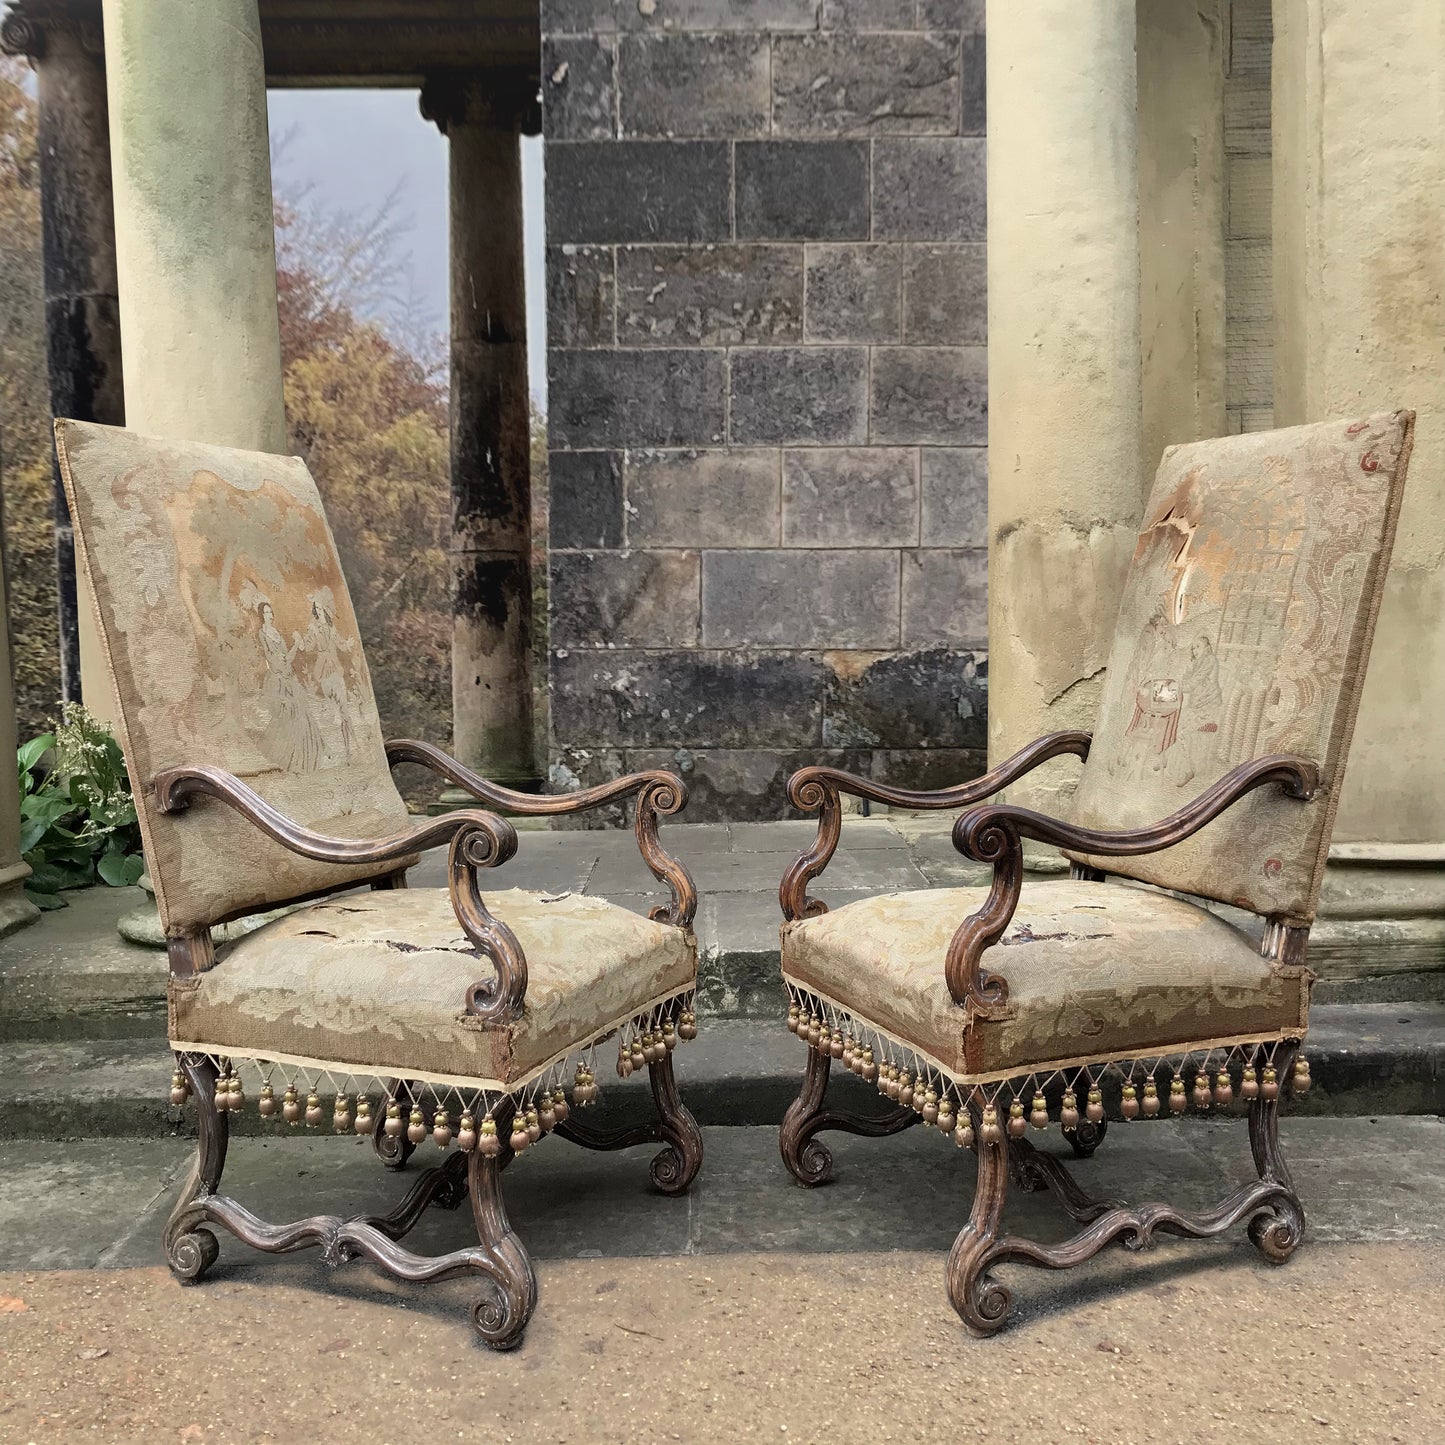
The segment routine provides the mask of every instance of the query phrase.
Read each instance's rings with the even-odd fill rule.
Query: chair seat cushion
[[[1303,968],[1272,965],[1247,935],[1194,903],[1130,884],[1061,879],[1025,883],[1018,909],[1002,940],[984,955],[985,968],[1007,980],[1010,995],[1004,1018],[972,1020],[950,995],[943,976],[946,953],[954,931],[987,897],[982,887],[882,894],[783,927],[783,975],[916,1050],[960,1080],[1005,1078],[1065,1064],[1151,1056],[1240,1042],[1303,1036],[1311,974]]]
[[[446,889],[407,889],[338,895],[270,923],[238,941],[210,970],[169,984],[169,1032],[173,1047],[458,1084],[516,1085],[604,1032],[696,984],[696,945],[692,932],[651,920],[598,898],[514,890],[483,894],[489,911],[513,930],[527,956],[528,980],[523,1013],[510,1022],[489,1022],[463,1014],[464,994],[473,983],[491,976],[491,964],[477,955],[458,924]]]

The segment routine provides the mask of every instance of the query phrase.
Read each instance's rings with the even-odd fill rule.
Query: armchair
[[[176,1059],[171,1102],[198,1108],[197,1160],[163,1231],[166,1260],[183,1281],[199,1280],[219,1256],[214,1225],[267,1253],[317,1246],[331,1265],[362,1256],[411,1282],[475,1272],[486,1286],[471,1315],[480,1338],[498,1349],[518,1344],[537,1301],[536,1277],[502,1201],[501,1171],[549,1132],[599,1150],[658,1140],[650,1178],[663,1194],[685,1193],[702,1163],[701,1133],[677,1092],[671,1054],[694,1030],[696,892],[685,868],[661,847],[658,821],[685,806],[685,786],[669,773],[647,772],[566,796],[532,796],[501,789],[425,742],[384,743],[349,596],[314,484],[301,461],[140,436],[118,429],[58,421],[57,450],[117,698],[118,723],[169,950],[168,1033]],[[368,1137],[385,1164],[398,1169],[429,1142],[440,1156],[390,1212],[348,1219],[324,1215],[273,1225],[219,1193],[232,1113],[244,1107],[255,1088],[259,1114],[280,1128],[321,1127]],[[483,886],[516,852],[517,832],[502,814],[552,815],[579,811],[634,797],[638,847],[672,899],[645,918],[597,898]],[[579,1115],[597,1096],[597,1047],[617,1036],[619,1075],[647,1066],[657,1119],[629,1130],[597,1130]],[[389,773],[399,762],[421,763],[466,791],[481,805],[426,820],[411,819]],[[400,1242],[431,1204],[455,1209],[470,1196],[479,1243],[432,1258],[409,1253]],[[212,946],[212,925],[284,903],[301,906],[219,951]],[[422,850],[448,846],[448,887],[409,889],[405,873]]]
[[[809,1048],[802,1088],[781,1126],[781,1156],[801,1185],[827,1181],[833,1160],[818,1134],[831,1128],[881,1137],[923,1122],[978,1157],[974,1207],[947,1260],[948,1297],[970,1330],[987,1335],[1007,1323],[1013,1296],[989,1271],[1006,1262],[1070,1268],[1115,1239],[1141,1249],[1159,1233],[1212,1237],[1243,1221],[1265,1259],[1282,1264],[1301,1241],[1305,1215],[1278,1144],[1279,1100],[1309,1088],[1309,1066],[1298,1054],[1309,1024],[1307,947],[1414,434],[1411,412],[1172,447],[1165,453],[1127,578],[1096,729],[1041,737],[973,783],[917,794],[826,768],[804,768],[789,781],[790,801],[819,817],[817,839],[782,878],[782,962],[790,1028]],[[1229,1112],[1238,1096],[1245,1106],[1256,1177],[1204,1212],[1089,1197],[1054,1155],[1035,1149],[1025,1137],[1057,1120],[1076,1155],[1092,1154],[1113,1118]],[[881,895],[830,911],[807,892],[839,843],[843,792],[901,808],[958,810],[952,842],[965,857],[994,868],[991,886]],[[1054,1247],[1002,1232],[1009,1182],[1052,1192],[1082,1231]],[[1084,761],[1067,820],[991,799],[1045,761],[1068,754]],[[878,1087],[892,1107],[861,1116],[824,1105],[834,1060]],[[1071,862],[1068,879],[1025,880],[1023,840],[1058,846]],[[1233,905],[1262,919],[1258,937],[1207,909],[1206,900]]]

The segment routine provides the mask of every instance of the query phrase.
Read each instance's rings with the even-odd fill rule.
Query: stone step
[[[0,1138],[159,1137],[191,1129],[193,1115],[170,1108],[167,1098],[172,1062],[161,1040],[146,1038],[88,1040],[56,1039],[7,1045],[0,1055]],[[1315,1087],[1287,1106],[1291,1113],[1319,1115],[1445,1114],[1445,1004],[1317,1006],[1307,1050]],[[701,1035],[678,1052],[678,1075],[685,1098],[701,1122],[710,1125],[774,1125],[797,1092],[803,1064],[803,1048],[786,1031],[776,1010],[771,1021],[705,1020]],[[646,1109],[646,1089],[638,1078],[623,1084],[608,1073],[601,1078],[607,1111],[634,1114]],[[876,1095],[859,1081],[840,1073],[837,1098],[857,1109],[876,1109]],[[260,1120],[252,1099],[231,1124],[241,1134],[291,1132]]]

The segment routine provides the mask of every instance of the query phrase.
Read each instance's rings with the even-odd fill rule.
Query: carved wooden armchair
[[[1309,1087],[1301,1057],[1312,977],[1305,956],[1412,443],[1412,412],[1171,447],[1164,455],[1128,575],[1095,732],[1045,736],[976,781],[939,792],[911,793],[817,766],[791,777],[791,801],[820,815],[817,842],[787,870],[780,892],[788,1027],[809,1045],[804,1084],[781,1129],[781,1155],[799,1183],[819,1185],[832,1171],[822,1129],[885,1136],[922,1121],[977,1155],[976,1201],[947,1261],[949,1299],[973,1332],[992,1333],[1006,1322],[1012,1295],[989,1271],[1007,1261],[1064,1269],[1116,1239],[1140,1249],[1158,1232],[1212,1237],[1243,1221],[1265,1259],[1283,1263],[1299,1244],[1305,1217],[1281,1153],[1275,1124],[1281,1095]],[[1088,1197],[1054,1156],[1034,1150],[1025,1136],[1057,1119],[1078,1154],[1092,1153],[1112,1117],[1228,1111],[1243,1102],[1257,1176],[1205,1213]],[[829,911],[806,891],[838,846],[842,792],[905,808],[961,809],[952,837],[963,856],[993,866],[992,887],[893,893]],[[1071,753],[1086,760],[1068,821],[985,800],[1048,760]],[[1056,1247],[1003,1233],[1000,1221],[1010,1178],[1022,1189],[1050,1189],[1083,1230]],[[834,1060],[877,1086],[893,1107],[870,1118],[827,1109],[824,1098]],[[1058,845],[1072,862],[1068,879],[1024,881],[1022,840]],[[1226,903],[1262,918],[1262,937],[1246,932],[1191,899]]]
[[[536,1276],[503,1208],[499,1178],[514,1156],[551,1132],[598,1150],[661,1140],[650,1177],[668,1195],[687,1191],[701,1164],[701,1134],[674,1086],[672,1049],[695,1032],[695,891],[686,869],[660,848],[657,820],[685,805],[680,779],[654,771],[567,796],[525,796],[493,785],[423,742],[384,743],[354,614],[316,487],[300,460],[142,437],[120,429],[59,421],[56,438],[79,550],[91,581],[156,900],[169,942],[168,1032],[177,1061],[171,1101],[193,1098],[200,1114],[198,1158],[163,1235],[168,1263],[183,1280],[199,1279],[219,1254],[213,1224],[268,1253],[317,1246],[332,1265],[364,1254],[392,1275],[417,1281],[476,1271],[488,1284],[472,1318],[484,1341],[501,1349],[517,1344],[536,1304]],[[231,1116],[251,1093],[277,1128],[324,1125],[370,1137],[384,1162],[399,1169],[418,1146],[440,1157],[389,1214],[268,1224],[219,1192]],[[513,856],[518,837],[501,812],[538,816],[578,811],[635,795],[637,843],[673,901],[644,918],[594,897],[482,889],[481,876]],[[658,1119],[636,1128],[599,1132],[578,1115],[597,1096],[596,1047],[616,1034],[619,1073],[648,1066]],[[410,818],[389,772],[399,761],[425,764],[484,805],[426,820]],[[432,1203],[455,1208],[470,1194],[479,1245],[426,1259],[398,1243]],[[262,909],[316,899],[215,953],[209,927]],[[448,889],[406,889],[406,870],[424,848],[448,844]]]

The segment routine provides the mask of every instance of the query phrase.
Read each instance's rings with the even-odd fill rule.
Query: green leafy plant
[[[22,745],[17,752],[21,821],[20,850],[32,870],[25,892],[42,909],[66,907],[61,890],[91,886],[98,880],[115,887],[135,884],[144,870],[137,816],[120,747],[108,729],[79,704],[66,704],[61,724]],[[54,753],[49,770],[41,770],[47,755]]]

